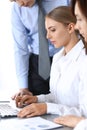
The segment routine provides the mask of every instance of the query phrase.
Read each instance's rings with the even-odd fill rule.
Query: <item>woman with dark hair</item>
[[[75,27],[76,30],[79,30],[80,34],[83,37],[86,49],[85,48],[86,52],[87,55],[87,0],[72,0],[72,9],[73,13],[76,17],[77,21]],[[65,125],[71,127],[75,127],[75,130],[87,130],[87,119],[84,118],[87,117],[86,113],[85,116],[80,117],[72,115],[60,117],[61,118],[56,118],[54,121],[57,123]],[[85,111],[87,111],[87,98],[85,99],[84,99],[85,97],[83,96],[83,99],[86,100],[85,109]],[[87,84],[86,85],[87,87]],[[83,90],[82,91],[83,93]]]
[[[86,48],[87,48],[87,28],[86,30],[87,26],[87,0],[72,0],[71,3],[72,1],[71,5],[72,3],[72,9],[73,13],[76,17],[77,20],[76,25],[76,29],[79,30],[80,34],[82,35],[85,42],[85,44]],[[87,53],[87,49],[86,50],[86,54]]]

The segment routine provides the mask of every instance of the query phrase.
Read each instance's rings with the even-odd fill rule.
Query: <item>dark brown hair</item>
[[[81,12],[85,17],[87,20],[87,0],[72,0],[71,3],[72,11],[75,16],[74,12],[75,10],[75,6],[77,2],[78,4],[78,6]],[[84,38],[83,39],[84,45],[85,47],[86,53],[87,55],[87,42],[85,40],[84,42]]]
[[[87,0],[72,0],[71,3],[71,5],[73,13],[74,15],[75,5],[77,1],[78,3],[79,8],[83,15],[87,18]]]

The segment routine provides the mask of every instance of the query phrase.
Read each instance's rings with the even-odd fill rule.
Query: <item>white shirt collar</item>
[[[60,59],[62,56],[66,61],[67,59],[70,60],[68,59],[75,61],[77,60],[81,52],[84,47],[83,41],[82,40],[78,40],[80,41],[68,52],[65,56],[64,48],[61,49],[60,52],[59,51],[56,55],[55,53],[54,60],[55,58]]]

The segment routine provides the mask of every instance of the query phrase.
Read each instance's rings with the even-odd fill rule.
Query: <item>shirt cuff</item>
[[[56,114],[61,115],[58,109],[58,105],[53,103],[46,103],[47,105],[47,114]]]
[[[74,129],[75,130],[87,130],[87,119],[84,119],[82,120],[78,123]]]
[[[39,103],[47,101],[45,99],[45,95],[39,95],[37,96],[38,100],[38,104]]]
[[[28,78],[24,77],[20,77],[22,78],[18,78],[18,81],[19,89],[28,88]]]

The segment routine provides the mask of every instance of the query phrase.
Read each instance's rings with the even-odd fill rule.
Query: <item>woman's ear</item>
[[[70,33],[74,32],[75,28],[75,24],[74,23],[70,23],[69,25],[68,23],[68,32]]]

